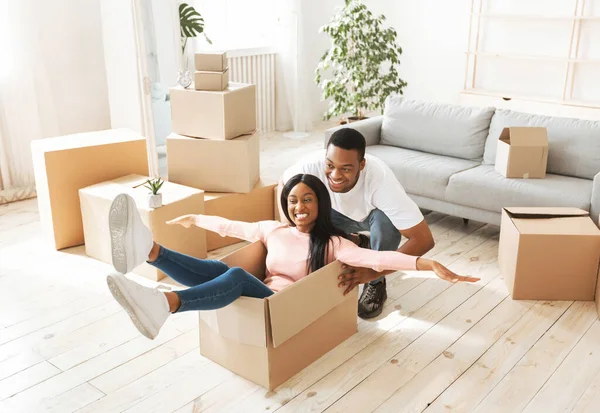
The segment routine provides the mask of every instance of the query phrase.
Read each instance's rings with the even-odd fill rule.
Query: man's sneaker
[[[107,276],[107,283],[110,291],[115,299],[126,311],[136,328],[145,336],[150,339],[154,339],[158,334],[162,326],[170,314],[168,301],[164,294],[156,289],[143,286],[127,278],[122,274],[111,274]]]
[[[384,303],[387,298],[386,281],[384,277],[384,280],[373,285],[369,283],[365,284],[358,303],[358,316],[363,319],[370,319],[379,316],[383,310]]]
[[[134,199],[130,196],[126,194],[119,194],[114,200],[111,205],[109,213],[109,225],[111,242],[112,262],[115,269],[120,273],[125,274],[129,272],[146,261],[153,245],[152,235],[149,229],[143,224],[136,205]]]

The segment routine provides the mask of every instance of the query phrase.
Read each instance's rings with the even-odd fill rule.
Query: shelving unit
[[[484,0],[472,0],[471,7],[468,45],[466,53],[466,66],[464,82],[464,93],[486,96],[502,97],[506,100],[515,99],[525,99],[539,102],[578,106],[600,109],[600,56],[590,58],[581,55],[582,26],[589,25],[597,26],[597,38],[588,37],[587,50],[600,50],[600,16],[586,14],[586,0],[573,0],[573,15],[537,15],[529,13],[495,13],[484,10]],[[566,31],[568,23],[569,34],[567,51],[553,55],[530,53],[515,53],[505,50],[486,50],[482,45],[482,33],[489,35],[495,25],[506,23],[505,29],[515,24],[522,24],[532,21],[531,34],[543,37],[543,31],[536,32],[536,26],[541,22],[559,25],[554,35],[560,30]],[[531,70],[527,75],[534,77],[536,75],[556,78],[553,88],[562,90],[562,94],[551,97],[534,93],[517,93],[498,87],[483,86],[481,80],[485,62],[488,69],[494,65],[503,65],[511,60],[519,60],[521,65],[527,65],[527,60],[541,68],[544,62],[552,66],[552,71],[559,73],[558,64],[564,64],[564,69],[560,75],[549,75],[549,71]],[[598,76],[591,76],[581,72],[582,65],[593,65],[597,68]],[[574,96],[575,84],[578,90],[593,91],[592,97]],[[490,63],[488,59],[496,59],[499,63]],[[511,78],[504,78],[503,81],[510,82]],[[589,66],[585,68],[589,73]],[[600,9],[600,4],[595,5]]]

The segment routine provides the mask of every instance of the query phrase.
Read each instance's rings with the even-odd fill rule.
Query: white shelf
[[[468,55],[496,58],[519,59],[543,60],[548,61],[572,62],[573,63],[583,63],[600,64],[600,59],[570,59],[566,57],[554,56],[533,55],[515,54],[502,53],[484,52],[464,52]]]
[[[581,101],[573,99],[564,99],[566,100],[559,99],[545,98],[538,96],[529,96],[506,92],[495,91],[478,88],[470,88],[462,91],[462,93],[484,96],[496,97],[508,101],[515,99],[544,103],[556,104],[581,107],[598,109],[600,106],[600,102],[593,102]]]
[[[563,16],[555,15],[557,16],[545,15],[522,15],[506,13],[472,13],[471,15],[474,17],[478,17],[494,19],[528,20],[548,20],[571,21],[575,20],[586,21],[600,21],[600,16]]]

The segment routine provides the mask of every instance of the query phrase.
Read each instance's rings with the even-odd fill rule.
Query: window
[[[210,47],[217,49],[236,49],[273,46],[273,39],[277,22],[276,0],[198,0],[190,3],[201,13],[205,21],[205,31],[214,44]],[[204,39],[196,39],[196,48],[200,49],[208,47]]]
[[[470,35],[467,53],[467,67],[465,79],[465,90],[471,93],[507,97],[517,97],[547,102],[595,107],[600,107],[600,83],[597,78],[600,71],[600,0],[567,0],[550,2],[537,0],[472,0]]]

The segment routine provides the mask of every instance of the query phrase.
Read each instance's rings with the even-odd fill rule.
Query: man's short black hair
[[[344,127],[334,132],[329,139],[327,147],[333,145],[339,148],[349,150],[357,150],[359,157],[359,162],[364,159],[366,145],[366,141],[363,135],[355,129]]]

